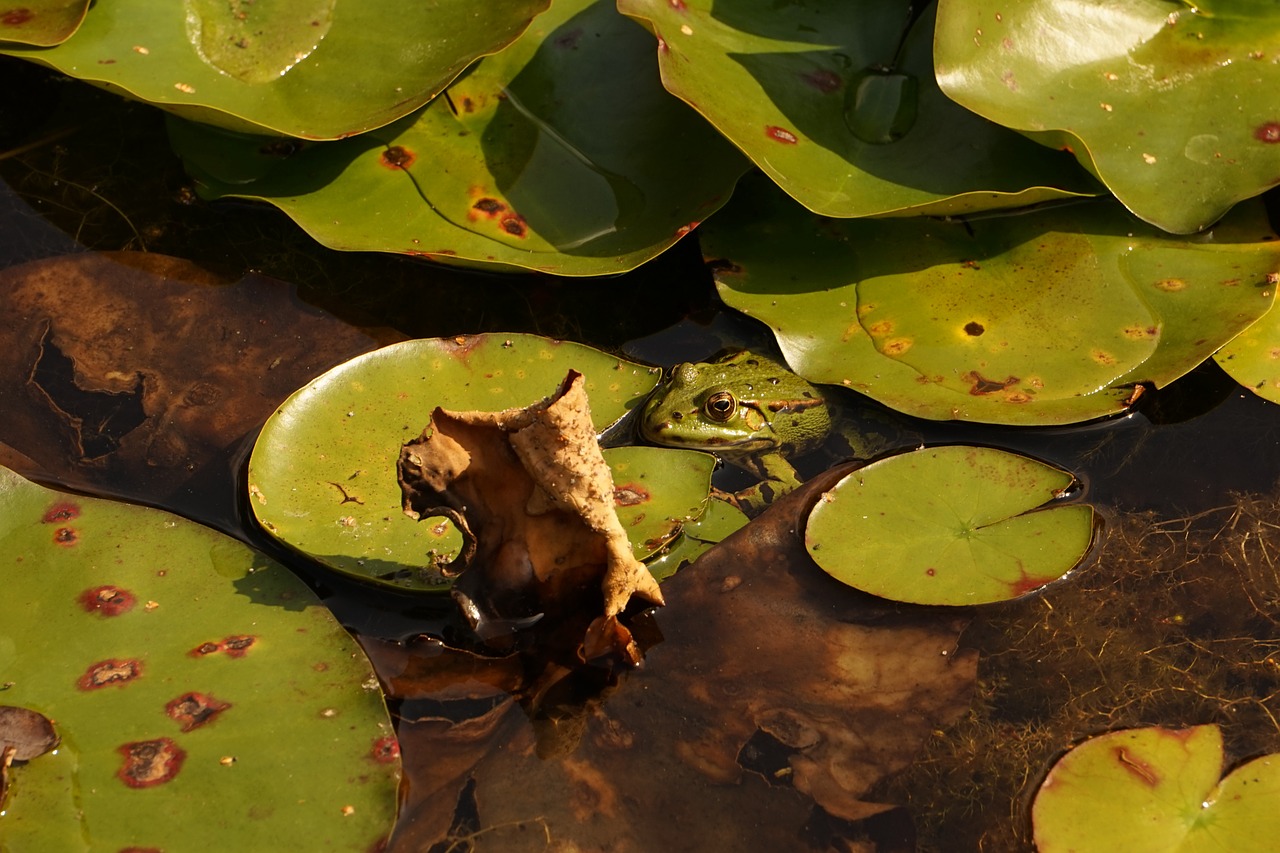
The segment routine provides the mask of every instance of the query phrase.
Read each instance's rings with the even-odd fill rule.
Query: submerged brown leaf
[[[877,600],[837,583],[811,563],[797,534],[815,498],[849,470],[847,466],[816,478],[664,584],[669,605],[652,616],[664,639],[647,650],[645,663],[610,692],[583,702],[577,713],[544,705],[526,725],[510,714],[484,750],[477,747],[470,722],[443,723],[406,749],[406,764],[430,793],[430,804],[411,797],[392,849],[419,850],[441,841],[487,841],[497,850],[554,849],[674,850],[839,848],[878,843],[881,850],[909,849],[907,841],[886,841],[879,831],[894,824],[894,804],[877,801],[871,793],[883,780],[911,763],[925,737],[956,720],[967,707],[976,672],[976,653],[956,649],[962,621],[954,615]],[[465,742],[478,762],[462,777],[451,764],[448,785],[431,784],[430,755],[455,753]],[[546,742],[556,734],[574,749],[549,749]]]
[[[467,541],[456,569],[465,572],[454,593],[480,637],[492,640],[539,620],[554,631],[564,621],[574,624],[584,660],[615,652],[630,663],[639,660],[639,651],[617,618],[634,595],[657,605],[664,601],[654,577],[632,555],[627,535],[616,515],[612,478],[596,439],[581,373],[571,371],[555,395],[527,408],[492,412],[452,412],[437,408],[421,437],[403,447],[398,468],[405,512],[415,519],[444,514],[455,521]]]

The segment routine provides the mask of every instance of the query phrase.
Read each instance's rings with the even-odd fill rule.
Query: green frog
[[[749,514],[756,514],[775,499],[797,487],[801,481],[789,458],[813,450],[823,443],[833,428],[833,408],[822,391],[776,362],[747,350],[711,362],[678,364],[671,371],[670,378],[650,395],[641,414],[640,431],[644,438],[658,445],[707,450],[759,478],[759,484],[725,497]],[[855,458],[868,458],[889,445],[881,436],[864,434],[839,424]]]

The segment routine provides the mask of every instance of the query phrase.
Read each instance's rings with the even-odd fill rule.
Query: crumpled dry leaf
[[[612,478],[596,439],[582,376],[571,370],[555,395],[527,408],[492,412],[452,412],[437,408],[422,435],[402,448],[398,469],[406,514],[419,519],[442,514],[452,519],[467,541],[458,560],[465,572],[454,593],[480,637],[491,640],[543,618],[550,624],[580,620],[584,612],[597,614],[580,636],[584,660],[614,652],[633,663],[641,656],[628,631],[616,619],[634,595],[657,605],[664,599],[651,573],[633,557],[627,536],[616,514]]]
[[[905,606],[867,596],[836,582],[815,566],[803,548],[803,523],[813,502],[851,469],[847,465],[816,477],[664,584],[668,607],[631,625],[639,634],[651,617],[664,637],[646,650],[646,662],[605,695],[587,701],[580,716],[559,716],[560,724],[572,727],[573,750],[547,750],[545,725],[508,714],[482,750],[468,721],[442,724],[405,748],[406,767],[417,767],[429,804],[411,795],[405,811],[414,817],[394,835],[391,850],[419,850],[441,841],[488,841],[491,849],[693,850],[714,849],[903,849],[877,834],[903,817],[872,795],[880,781],[911,763],[925,738],[955,721],[966,710],[976,675],[977,653],[956,648],[963,621],[952,612]],[[448,785],[431,784],[430,758],[438,749],[451,755],[466,745],[477,762],[467,774],[450,764]],[[457,667],[442,658],[415,666],[412,683],[437,691],[421,666]],[[460,830],[461,815],[471,816],[468,830]]]

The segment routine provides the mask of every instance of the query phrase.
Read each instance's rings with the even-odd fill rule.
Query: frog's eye
[[[728,391],[719,391],[709,396],[704,405],[704,411],[708,418],[717,422],[727,422],[734,414],[737,407],[737,402],[732,393]]]

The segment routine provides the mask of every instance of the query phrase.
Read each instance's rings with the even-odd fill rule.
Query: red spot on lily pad
[[[244,656],[257,640],[253,635],[234,635],[225,638],[221,643],[222,650],[230,657],[237,658]]]
[[[124,763],[117,772],[118,778],[131,788],[149,788],[171,781],[180,770],[186,754],[174,741],[166,737],[151,740],[126,743],[116,750],[124,757]]]
[[[776,126],[767,126],[765,130],[766,136],[783,143],[792,145],[797,144],[798,138],[793,132],[784,128]]]
[[[1280,121],[1272,121],[1263,124],[1257,127],[1254,132],[1254,137],[1261,142],[1268,144],[1280,143]]]
[[[58,545],[64,547],[73,547],[78,541],[78,533],[74,528],[66,527],[62,527],[55,531],[53,541]]]
[[[388,146],[381,154],[380,163],[384,166],[391,169],[408,169],[416,159],[416,155],[411,150],[399,145]]]
[[[9,26],[20,26],[28,22],[35,17],[35,13],[29,9],[24,7],[20,7],[0,12],[0,25]]]
[[[636,483],[627,483],[614,487],[614,500],[615,506],[635,506],[651,500],[651,492]]]
[[[78,688],[82,690],[94,690],[111,685],[124,686],[142,676],[142,665],[138,659],[108,659],[92,664],[77,681]]]
[[[371,755],[374,760],[379,763],[391,763],[397,760],[400,756],[400,749],[397,738],[389,736],[375,740],[371,751]]]
[[[222,701],[212,696],[197,692],[189,692],[175,699],[166,704],[166,713],[174,720],[179,723],[183,732],[188,732],[214,720],[223,711],[231,707],[231,703]]]
[[[219,652],[221,648],[220,644],[212,642],[204,642],[187,653],[192,657],[202,657]]]
[[[512,214],[502,219],[500,224],[503,231],[513,236],[525,238],[527,230],[527,224],[523,217],[516,214]]]
[[[78,505],[68,502],[59,502],[54,504],[47,510],[42,518],[42,523],[54,523],[68,521],[75,519],[81,514]]]
[[[119,615],[132,609],[136,601],[135,597],[128,591],[115,586],[107,585],[85,590],[79,597],[79,601],[86,612],[97,613],[102,616],[110,617]]]

